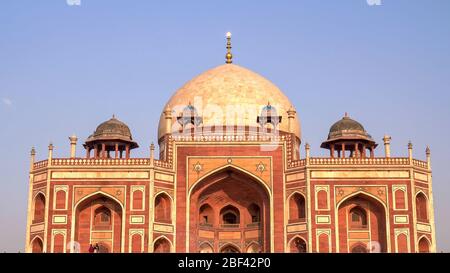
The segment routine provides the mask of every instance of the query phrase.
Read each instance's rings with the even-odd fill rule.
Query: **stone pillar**
[[[310,155],[310,146],[308,142],[307,144],[306,142],[305,147],[306,160],[309,161]]]
[[[431,152],[429,147],[427,146],[426,150],[427,166],[429,171],[431,171]]]
[[[117,142],[115,145],[115,159],[118,159],[119,153],[119,145]]]
[[[294,108],[291,106],[287,112],[288,116],[288,129],[290,133],[294,133],[294,128],[295,116],[296,112]]]
[[[370,148],[370,158],[374,159],[373,158],[375,157],[374,152],[374,148],[372,145]]]
[[[99,157],[103,158],[106,158],[106,145],[107,144],[103,143],[101,145],[101,156]]]
[[[35,157],[36,155],[35,149],[33,146],[30,153],[30,173],[34,168]]]
[[[129,159],[130,157],[130,146],[128,143],[126,146],[126,159]]]
[[[150,166],[153,166],[154,164],[154,157],[155,145],[152,143],[151,142],[150,149]]]
[[[384,143],[385,151],[385,156],[386,158],[390,158],[391,154],[390,141],[391,143],[391,137],[387,135],[385,135],[383,139]]]
[[[170,107],[168,106],[167,106],[163,113],[164,113],[166,126],[166,132],[165,130],[164,134],[171,134],[172,132],[172,111]]]
[[[345,145],[343,142],[341,145],[341,149],[342,153],[341,151],[341,157],[344,158],[345,158]]]
[[[413,145],[411,141],[409,141],[408,146],[408,156],[411,164],[413,157]]]
[[[52,143],[50,143],[48,147],[48,166],[50,166],[52,161],[53,155],[53,151],[54,147]]]
[[[70,136],[72,137],[69,137],[71,149],[70,150],[70,156],[71,158],[75,158],[76,156],[76,147],[78,138],[74,135]]]

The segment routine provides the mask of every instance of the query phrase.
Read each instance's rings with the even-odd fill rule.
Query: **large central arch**
[[[383,203],[376,198],[363,192],[358,192],[343,199],[337,206],[338,228],[338,236],[339,252],[359,253],[372,251],[369,248],[376,244],[377,251],[384,252],[388,252],[388,223],[386,215],[386,209]]]
[[[91,244],[94,246],[98,244],[99,248],[99,252],[107,253],[114,252],[122,252],[123,247],[122,232],[124,228],[123,223],[124,218],[122,205],[114,198],[101,192],[97,192],[83,199],[75,206],[74,237],[75,241],[80,242],[80,252],[88,252]]]
[[[232,245],[234,251],[243,252],[270,252],[271,247],[270,194],[265,183],[241,170],[230,166],[215,172],[197,182],[190,192],[189,197],[189,224],[188,228],[189,236],[189,252],[221,252],[229,249],[225,247]]]

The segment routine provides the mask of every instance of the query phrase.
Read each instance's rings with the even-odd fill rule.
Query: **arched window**
[[[249,245],[247,249],[247,253],[261,253],[261,249],[260,245],[256,243],[253,243]]]
[[[208,226],[212,226],[214,222],[213,216],[214,216],[213,210],[211,206],[209,204],[205,204],[201,206],[199,212],[199,221],[200,225]]]
[[[38,237],[35,237],[32,242],[31,248],[32,253],[42,253],[43,251],[43,244],[42,240]]]
[[[419,253],[429,253],[430,251],[430,245],[428,240],[424,237],[422,237],[419,241],[418,245],[419,247]]]
[[[354,245],[353,244],[351,251],[351,253],[367,253],[367,247],[362,243],[358,243]]]
[[[45,217],[45,198],[43,194],[41,193],[37,194],[34,201],[34,206],[33,223],[36,223],[43,222]]]
[[[63,234],[57,233],[59,234],[55,234],[53,238],[53,253],[62,253],[64,252],[65,242],[64,238],[65,239]]]
[[[325,233],[321,233],[323,234],[320,234],[318,239],[319,243],[319,253],[329,253],[330,251],[330,246],[329,235]]]
[[[157,253],[169,253],[170,251],[170,244],[168,240],[164,238],[159,238],[154,244],[154,252]]]
[[[220,252],[223,253],[240,253],[240,250],[236,247],[232,245],[227,245],[223,247]]]
[[[290,244],[290,252],[293,253],[306,253],[306,242],[302,239],[298,237],[297,237],[293,239]]]
[[[395,191],[395,209],[397,209],[401,210],[406,208],[405,199],[405,192],[403,190],[399,189]]]
[[[213,249],[211,245],[208,243],[205,243],[201,244],[201,245],[199,249],[199,253],[213,253]]]
[[[238,209],[233,206],[230,205],[223,208],[220,213],[222,221],[222,225],[225,227],[234,227],[239,226],[240,220],[240,214]]]
[[[350,210],[350,228],[359,229],[363,229],[367,228],[367,216],[366,211],[362,208],[358,206],[356,206]]]
[[[325,190],[321,190],[317,192],[317,203],[318,209],[323,210],[329,209],[328,208],[328,195],[326,191]]]
[[[156,198],[155,201],[155,221],[160,222],[170,223],[171,221],[171,201],[168,195],[164,193],[160,193]]]
[[[111,226],[111,212],[107,207],[103,206],[101,206],[94,211],[94,229],[109,229]]]
[[[291,196],[291,197],[289,201],[289,221],[292,222],[304,221],[306,217],[305,199],[302,194],[296,193]]]
[[[56,201],[55,208],[59,210],[63,210],[66,209],[66,192],[63,190],[58,190],[56,193]]]
[[[402,233],[397,236],[397,253],[405,253],[409,252],[408,249],[408,238],[406,234],[404,233]]]
[[[141,234],[137,233],[136,233],[132,235],[131,242],[132,246],[131,249],[132,253],[141,253],[142,251],[142,238]]]
[[[133,210],[142,210],[143,208],[143,194],[142,190],[136,190],[134,191],[133,192]]]
[[[428,217],[427,200],[424,194],[420,192],[420,193],[416,195],[416,208],[417,220],[422,222],[426,222],[428,221]]]
[[[260,207],[257,205],[253,203],[248,208],[249,213],[251,218],[251,223],[254,224],[259,223],[261,219],[260,218]]]

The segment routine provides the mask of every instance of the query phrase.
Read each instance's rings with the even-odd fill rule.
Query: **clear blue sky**
[[[26,219],[29,155],[30,147],[36,146],[38,160],[46,158],[48,142],[54,141],[56,157],[66,157],[69,152],[68,136],[75,133],[83,140],[103,121],[115,114],[132,128],[133,135],[141,146],[134,156],[147,156],[150,143],[156,140],[158,120],[163,106],[172,93],[189,79],[207,69],[223,63],[225,51],[224,33],[233,31],[233,50],[235,63],[251,69],[263,75],[280,87],[295,105],[302,122],[303,140],[311,143],[313,156],[324,155],[319,144],[326,138],[329,127],[347,111],[354,118],[360,121],[379,143],[385,133],[392,135],[393,156],[405,156],[409,139],[414,143],[414,157],[425,160],[425,147],[431,145],[434,174],[434,192],[439,250],[450,251],[450,167],[450,106],[450,15],[450,1],[381,0],[381,6],[369,6],[365,0],[311,1],[157,1],[81,0],[81,6],[68,6],[65,0],[37,1],[6,0],[0,2],[0,188],[0,251],[23,251]],[[376,154],[382,155],[382,144]],[[77,153],[83,154],[79,144]]]

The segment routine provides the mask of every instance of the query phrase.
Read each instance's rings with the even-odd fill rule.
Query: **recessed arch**
[[[74,209],[76,209],[79,205],[81,203],[85,200],[94,196],[99,195],[97,196],[102,196],[113,199],[115,201],[121,206],[122,210],[124,210],[124,206],[121,201],[114,196],[105,192],[101,191],[97,191],[95,192],[94,192],[85,196],[79,200],[78,200],[74,206]]]
[[[348,217],[350,216],[349,211],[356,206],[363,206],[368,216],[367,223],[368,224],[367,229],[368,232],[366,237],[359,239],[365,243],[369,243],[371,240],[379,243],[381,248],[381,252],[390,252],[389,227],[389,220],[387,216],[388,209],[384,201],[378,197],[363,191],[358,191],[347,196],[337,203],[337,209],[335,213],[336,220],[336,229],[338,232],[339,236],[336,236],[336,242],[337,246],[346,245],[347,247],[343,249],[338,249],[338,252],[344,251],[345,252],[352,252],[351,243],[348,239],[348,229],[351,227],[346,224],[343,226],[338,225],[339,222],[349,223]],[[340,218],[344,216],[344,220]],[[341,243],[342,240],[344,244]]]
[[[251,240],[261,240],[261,244],[262,252],[266,252],[271,250],[272,237],[271,236],[272,229],[271,224],[272,215],[271,210],[271,196],[267,186],[263,181],[233,166],[220,167],[213,173],[198,180],[190,189],[187,196],[189,210],[185,211],[189,229],[185,230],[187,239],[186,246],[189,252],[199,252],[198,245],[191,242],[206,240],[214,240],[214,252],[221,252],[220,244],[230,243],[238,239],[233,237],[225,241],[219,239],[219,231],[224,228],[229,231],[233,231],[233,236],[238,236],[242,239]],[[214,222],[210,225],[204,226],[201,222],[203,218],[200,214],[203,210],[204,203],[208,203],[212,208],[214,213]],[[214,234],[213,238],[203,236],[207,233]],[[246,251],[246,248],[242,248],[238,247],[239,252]],[[227,211],[223,210],[227,207]]]
[[[418,221],[423,222],[428,222],[429,220],[429,209],[428,205],[429,203],[427,195],[422,191],[418,191],[415,196],[416,208],[416,216]]]
[[[288,245],[288,249],[290,253],[306,253],[307,251],[307,245],[306,241],[302,236],[298,235],[295,236],[289,240]]]
[[[227,243],[221,247],[219,252],[222,253],[241,253],[240,247],[233,243]]]
[[[417,244],[418,246],[418,252],[421,253],[430,253],[431,251],[431,242],[427,236],[426,235],[422,235],[419,239]]]
[[[168,253],[172,252],[172,242],[166,236],[162,235],[158,236],[153,242],[153,252],[156,253]]]
[[[173,199],[167,192],[163,191],[155,195],[154,202],[154,220],[157,222],[167,223],[171,223],[172,221],[172,209]]]
[[[34,195],[33,202],[33,215],[32,222],[35,223],[43,222],[45,219],[45,210],[47,201],[45,195],[41,190]]]
[[[232,165],[225,165],[223,166],[210,171],[204,175],[202,176],[195,182],[191,185],[187,196],[191,196],[192,192],[196,186],[213,175],[219,173],[220,173],[226,170],[240,172],[245,174],[251,177],[255,181],[259,182],[265,189],[268,195],[271,197],[272,195],[271,189],[268,186],[261,178],[246,170],[238,166]]]
[[[306,213],[307,215],[306,206],[306,199],[304,194],[300,192],[296,191],[292,193],[291,193],[288,198],[288,220],[290,223],[297,222],[302,222],[306,220]]]
[[[214,248],[212,244],[208,242],[202,242],[200,245],[199,249],[199,253],[212,253],[214,252]]]
[[[246,249],[246,253],[261,253],[261,247],[259,243],[253,241],[249,243]]]
[[[222,225],[238,225],[240,224],[241,214],[238,208],[230,204],[229,204],[225,206],[220,210],[220,220]]]
[[[364,243],[360,242],[358,242],[356,243],[351,246],[351,251],[349,252],[354,253],[367,253],[368,251],[367,252],[367,247]]]
[[[88,252],[90,244],[98,244],[101,252],[124,252],[124,243],[125,237],[124,233],[125,229],[125,211],[122,202],[115,197],[102,191],[96,191],[81,198],[74,206],[72,217],[72,237],[76,241],[80,243],[80,252]],[[116,235],[111,239],[105,239],[93,236],[99,233],[94,231],[94,211],[103,205],[110,210],[112,215],[111,224],[108,228],[101,231]],[[85,227],[80,229],[80,225]]]
[[[43,240],[40,236],[36,235],[31,241],[30,244],[30,248],[32,253],[43,253],[44,251],[43,244]]]
[[[205,203],[201,205],[199,211],[199,221],[200,225],[211,226],[213,226],[215,222],[215,215],[214,210],[210,204],[206,203]]]

